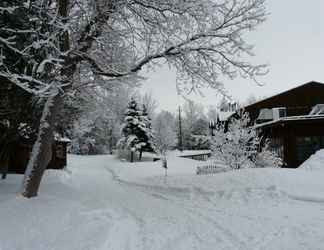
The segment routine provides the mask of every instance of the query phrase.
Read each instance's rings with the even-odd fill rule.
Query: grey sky
[[[267,75],[258,79],[265,85],[260,87],[250,80],[239,78],[232,80],[225,80],[224,85],[228,92],[233,98],[243,102],[252,94],[257,97],[269,96],[313,80],[324,82],[324,15],[324,0],[267,0],[268,11],[270,14],[267,21],[263,24],[255,31],[247,36],[250,43],[255,45],[255,51],[256,56],[252,58],[252,62],[257,63],[268,63],[270,71]],[[175,82],[175,72],[165,66],[147,74],[148,80],[144,82],[143,86],[141,90],[146,92],[151,91],[154,97],[159,103],[159,108],[174,111],[183,102],[181,97],[177,96]],[[217,104],[219,99],[216,99],[217,92],[211,89],[204,90],[205,97],[194,95],[189,96],[189,98],[205,105],[213,105]]]

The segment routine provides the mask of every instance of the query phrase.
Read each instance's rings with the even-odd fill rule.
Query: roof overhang
[[[254,128],[257,129],[262,129],[270,127],[283,126],[290,124],[307,124],[320,122],[324,122],[324,115],[317,115],[309,116],[311,115],[308,115],[304,116],[298,116],[284,117],[279,119],[255,125]]]

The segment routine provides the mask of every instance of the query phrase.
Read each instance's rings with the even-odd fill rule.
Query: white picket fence
[[[213,164],[210,165],[200,166],[199,165],[196,169],[196,174],[199,175],[213,174],[216,173],[223,172],[225,171],[224,168],[221,167],[217,165]]]

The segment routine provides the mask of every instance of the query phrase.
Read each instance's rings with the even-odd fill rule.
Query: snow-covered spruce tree
[[[118,148],[122,150],[127,150],[131,152],[131,163],[134,159],[134,153],[139,152],[141,160],[141,155],[144,149],[153,150],[153,135],[149,119],[148,120],[147,114],[138,108],[138,104],[133,97],[129,103],[129,104],[125,113],[125,117],[124,122],[121,129],[122,137],[118,143]]]
[[[152,127],[152,122],[150,117],[149,116],[146,106],[143,104],[139,120],[141,120],[140,121],[139,125],[140,129],[138,136],[139,140],[145,144],[144,146],[140,148],[140,150],[139,158],[141,161],[142,157],[143,150],[150,152],[155,152],[154,137],[154,133]]]
[[[265,0],[224,0],[220,1],[208,0],[203,1],[189,0],[164,1],[160,0],[141,1],[97,0],[78,1],[74,0],[54,0],[50,1],[34,0],[1,0],[0,5],[0,76],[36,96],[46,98],[37,137],[24,179],[22,194],[26,197],[36,196],[44,171],[51,156],[51,144],[53,140],[53,130],[65,93],[74,91],[75,76],[79,74],[77,70],[79,65],[87,66],[88,72],[85,76],[92,85],[95,76],[103,76],[110,81],[123,82],[127,79],[136,77],[144,66],[156,67],[162,61],[175,68],[178,74],[178,90],[190,91],[203,86],[210,86],[222,91],[219,75],[225,75],[231,78],[242,75],[253,79],[264,72],[264,65],[254,65],[242,59],[252,55],[252,46],[246,43],[244,35],[266,20]],[[21,18],[25,18],[17,28],[11,26]],[[22,70],[17,70],[18,61]],[[12,59],[19,58],[17,62]]]
[[[212,137],[212,143],[211,148],[213,157],[215,160],[219,160],[225,163],[229,167],[233,169],[238,169],[246,167],[265,167],[270,166],[277,167],[281,160],[273,153],[268,149],[268,144],[263,142],[253,127],[248,126],[249,120],[248,114],[244,113],[240,119],[233,119],[231,120],[227,131],[224,130],[224,126],[219,126],[215,132],[215,136]]]

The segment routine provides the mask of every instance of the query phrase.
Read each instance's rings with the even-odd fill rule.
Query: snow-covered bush
[[[277,156],[277,154],[271,151],[267,142],[266,145],[264,145],[261,151],[257,153],[253,162],[255,167],[281,167],[283,162],[281,158]]]
[[[196,150],[206,150],[210,148],[210,137],[205,135],[191,135],[191,145],[190,143],[191,148],[189,149]]]
[[[267,167],[271,166],[275,167],[281,165],[281,160],[274,153],[269,150],[268,144],[263,142],[253,127],[248,126],[249,122],[249,117],[245,112],[240,119],[232,119],[229,124],[226,132],[225,130],[225,126],[219,125],[215,132],[215,136],[211,140],[211,147],[212,155],[215,160],[221,160],[229,167],[233,169],[237,169],[249,167]]]

